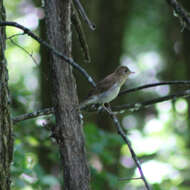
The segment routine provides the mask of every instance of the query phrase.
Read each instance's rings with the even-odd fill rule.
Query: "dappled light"
[[[69,25],[53,28],[56,32],[49,36],[51,32],[46,28],[53,17],[45,23],[46,14],[44,5],[35,0],[4,0],[7,21],[13,21],[21,25],[15,27],[15,23],[8,23],[6,27],[6,47],[5,52],[8,74],[10,116],[13,122],[14,154],[11,166],[12,190],[34,190],[38,189],[51,190],[61,190],[67,182],[63,177],[74,177],[63,170],[70,168],[79,168],[79,164],[74,162],[65,166],[66,161],[74,158],[62,153],[65,151],[77,153],[77,145],[81,143],[79,151],[85,155],[85,159],[77,154],[77,159],[86,166],[82,170],[86,175],[91,185],[93,190],[98,190],[102,189],[111,190],[119,189],[124,190],[162,190],[188,190],[190,182],[190,112],[189,105],[190,87],[189,24],[188,15],[180,16],[185,10],[190,11],[190,2],[186,0],[182,2],[185,9],[177,9],[176,0],[157,1],[141,0],[121,0],[121,7],[115,2],[110,1],[109,7],[104,1],[90,2],[80,0],[84,6],[84,10],[77,4],[78,0],[73,0],[71,11],[72,20],[69,20]],[[61,40],[57,42],[57,31],[61,28],[69,31],[71,23],[71,33],[62,40],[63,35],[59,36]],[[63,72],[59,75],[55,75],[55,71],[60,71],[58,67],[51,67],[50,62],[56,64],[60,61]],[[79,19],[79,27],[72,18],[79,13]],[[121,64],[126,69],[124,73],[116,71]],[[58,120],[63,118],[73,118],[62,124]],[[62,88],[63,96],[58,96],[58,87]],[[69,48],[65,49],[60,45],[69,43]],[[55,22],[62,23],[63,17],[59,17]],[[81,177],[81,185],[83,182],[83,173],[77,172]],[[59,108],[60,101],[64,100],[64,106]],[[149,84],[153,86],[148,86],[138,89],[138,87]],[[54,101],[57,98],[61,98],[56,105]],[[125,73],[129,71],[134,72],[129,76]],[[126,93],[119,94],[120,88]],[[1,23],[0,16],[0,28],[6,26]],[[66,150],[68,144],[73,148]],[[81,135],[78,141],[73,140]],[[91,180],[88,174],[88,169],[91,174]],[[62,78],[59,83],[54,82]],[[100,81],[107,76],[106,80]],[[57,112],[61,113],[58,117]],[[53,89],[57,90],[56,94]]]

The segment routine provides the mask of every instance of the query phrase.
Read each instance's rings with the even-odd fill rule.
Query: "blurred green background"
[[[85,63],[76,32],[73,26],[73,56],[77,63],[83,66],[93,77],[97,81],[111,72],[120,64],[126,64],[135,73],[127,82],[125,88],[130,88],[149,83],[172,80],[190,80],[190,74],[190,33],[180,25],[172,10],[165,1],[133,0],[110,0],[109,2],[100,0],[81,0],[89,16],[96,24],[96,30],[91,32],[82,20],[92,59],[92,63]],[[144,173],[154,190],[166,189],[171,190],[190,190],[190,118],[189,99],[180,98],[172,101],[163,102],[137,112],[126,112],[120,115],[119,118],[131,141],[134,149],[141,162]],[[24,121],[14,125],[14,136],[15,140],[14,153],[14,160],[12,164],[12,190],[60,190],[63,183],[62,176],[62,167],[59,162],[59,151],[54,140],[50,138],[51,133],[44,127],[47,123],[51,125],[54,121],[53,116],[46,116],[35,119]],[[84,113],[84,130],[86,141],[87,155],[91,172],[91,184],[93,190],[105,189],[110,190],[120,189],[125,190],[137,190],[144,189],[143,181],[139,180],[120,180],[124,178],[140,177],[129,152],[128,148],[117,134],[113,123],[106,114],[88,114]],[[41,49],[38,43],[26,35],[18,35],[11,39],[27,50],[30,55],[15,45],[11,40],[7,40],[7,47],[6,54],[9,72],[9,83],[11,99],[11,110],[13,116],[33,111],[37,109],[51,106],[51,80],[48,73],[48,55],[45,49]],[[44,18],[43,5],[37,0],[5,0],[5,6],[8,20],[17,22],[27,27],[46,40],[46,34],[44,30]],[[183,86],[162,86],[129,94],[116,100],[111,104],[133,103],[167,95],[185,89]],[[80,102],[85,97],[90,86],[80,74],[75,72]],[[23,32],[13,27],[6,27],[7,37]],[[186,0],[180,0],[186,9],[190,11],[190,2]]]

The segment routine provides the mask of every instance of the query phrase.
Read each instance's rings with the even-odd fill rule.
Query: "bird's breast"
[[[106,103],[110,102],[118,96],[120,89],[120,85],[116,83],[111,87],[111,88],[104,92],[99,95],[97,96],[99,96],[98,99],[99,103]]]

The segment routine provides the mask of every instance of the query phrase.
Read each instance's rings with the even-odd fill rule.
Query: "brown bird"
[[[94,104],[101,104],[104,106],[105,103],[109,103],[110,102],[118,96],[121,86],[124,84],[128,77],[131,73],[135,73],[129,70],[127,66],[119,66],[115,71],[99,82],[97,84],[95,88],[90,91],[88,96],[86,100],[79,104],[79,108],[82,109],[89,105]]]

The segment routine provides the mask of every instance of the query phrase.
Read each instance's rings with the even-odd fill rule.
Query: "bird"
[[[122,65],[118,67],[117,67],[115,71],[96,84],[96,87],[92,89],[89,93],[87,97],[84,101],[79,104],[79,108],[80,110],[83,109],[88,106],[94,104],[100,104],[104,107],[105,107],[104,104],[107,103],[111,102],[113,100],[117,97],[122,86],[126,81],[129,75],[135,72],[130,71],[128,67],[126,66],[122,66]]]

